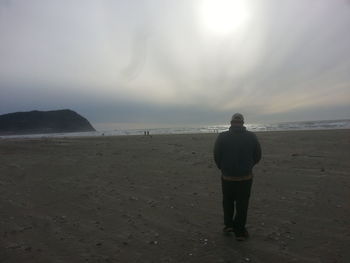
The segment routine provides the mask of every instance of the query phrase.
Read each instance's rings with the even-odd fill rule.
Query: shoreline
[[[108,129],[96,130],[92,132],[57,133],[35,134],[15,134],[11,135],[7,134],[0,135],[0,138],[6,139],[11,138],[22,138],[53,137],[61,138],[62,137],[78,137],[113,136],[146,135],[144,133],[149,133],[151,135],[174,134],[188,134],[219,133],[229,129],[229,124],[224,125],[211,125],[179,126],[151,128],[147,128],[145,127],[128,129],[119,127],[114,129]],[[285,131],[312,130],[312,131],[321,130],[327,130],[350,129],[350,119],[339,119],[337,120],[304,121],[296,122],[263,123],[246,123],[245,126],[249,131],[256,132]]]
[[[139,137],[166,136],[189,135],[201,135],[218,134],[222,132],[223,131],[217,132],[205,132],[183,133],[164,133],[144,135],[145,134],[122,134],[104,135],[100,134],[94,135],[75,135],[71,136],[63,133],[61,134],[56,134],[52,137],[50,133],[46,134],[36,134],[14,135],[9,135],[1,136],[0,134],[0,139],[7,140],[14,140],[19,139],[17,140],[44,139],[56,139],[54,138],[60,139],[89,138],[98,138],[102,137],[106,138],[121,137]],[[279,130],[255,131],[247,129],[247,130],[257,134],[264,133],[287,132],[301,132],[336,131],[342,131],[346,130],[350,131],[350,128],[346,127],[342,128],[338,128],[318,129],[305,129],[283,130]],[[97,132],[104,133],[103,131],[95,131]],[[78,134],[79,132],[75,133]]]

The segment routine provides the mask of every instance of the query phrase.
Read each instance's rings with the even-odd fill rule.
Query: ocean
[[[39,138],[62,137],[100,136],[114,136],[137,135],[144,135],[144,131],[148,131],[150,135],[169,134],[185,134],[208,133],[219,133],[228,130],[229,124],[223,125],[212,125],[192,127],[180,127],[162,128],[140,129],[124,129],[102,130],[91,132],[62,133],[40,134],[20,135],[0,136],[1,139],[12,138]],[[275,131],[306,130],[342,129],[350,129],[350,119],[345,119],[343,120],[331,120],[313,121],[291,122],[269,123],[250,124],[250,123],[245,124],[248,130],[255,132]]]

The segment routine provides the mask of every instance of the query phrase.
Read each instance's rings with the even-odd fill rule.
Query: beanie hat
[[[240,113],[236,113],[232,116],[231,121],[232,122],[244,122],[244,118],[242,114]]]

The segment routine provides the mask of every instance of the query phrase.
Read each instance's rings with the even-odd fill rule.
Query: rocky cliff
[[[41,111],[19,112],[0,115],[0,135],[12,135],[25,134],[48,133],[82,132],[89,131],[96,131],[93,127],[89,122],[89,121],[77,113],[68,109],[63,110],[47,111]]]

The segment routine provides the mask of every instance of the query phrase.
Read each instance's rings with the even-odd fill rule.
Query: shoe
[[[223,232],[226,234],[233,233],[234,231],[235,230],[231,227],[226,226],[226,227],[223,228]]]
[[[239,241],[244,241],[248,239],[249,238],[249,234],[247,230],[242,231],[244,232],[239,233],[235,233],[236,237],[236,240]]]

